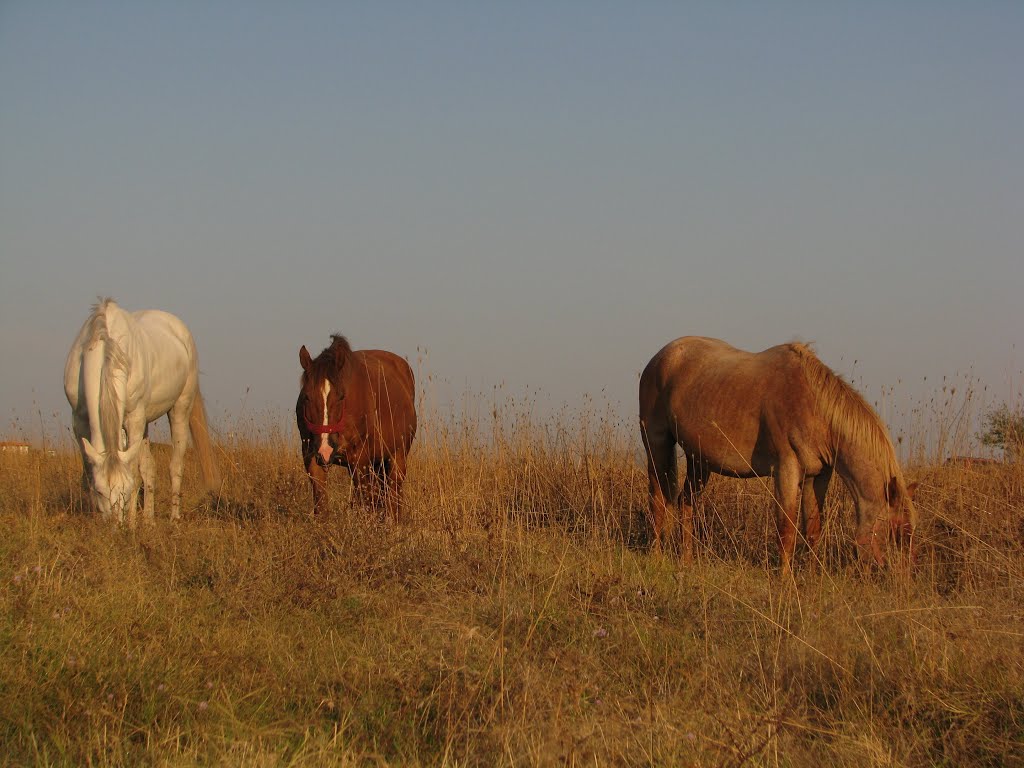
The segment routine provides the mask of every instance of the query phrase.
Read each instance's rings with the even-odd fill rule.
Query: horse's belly
[[[739,478],[746,478],[770,475],[773,468],[771,464],[764,464],[758,461],[751,461],[745,457],[736,457],[736,460],[723,462],[705,462],[705,468],[712,473]]]
[[[762,471],[763,460],[756,450],[754,442],[738,436],[731,440],[728,435],[720,433],[714,434],[680,434],[677,439],[689,462],[699,463],[711,472],[739,477],[749,477]]]
[[[146,404],[146,414],[147,422],[152,422],[166,414],[176,403],[181,396],[187,382],[187,374],[183,374],[179,371],[168,371],[163,375],[159,372],[152,376],[148,402]]]

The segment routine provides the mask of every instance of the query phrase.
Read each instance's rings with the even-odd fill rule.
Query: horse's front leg
[[[123,512],[127,519],[118,522],[127,522],[128,527],[132,529],[136,528],[138,509],[138,500],[140,489],[140,475],[144,454],[148,455],[148,442],[146,438],[146,424],[144,412],[141,407],[126,415],[125,420],[124,433],[126,441],[125,446],[125,453],[130,454],[127,464],[127,469],[131,483],[131,491]],[[137,451],[132,452],[134,446],[138,447]]]
[[[813,553],[821,536],[822,524],[821,520],[824,510],[825,499],[833,471],[831,467],[825,466],[815,477],[806,477],[803,482],[802,495],[802,514],[804,529],[804,536],[809,548]],[[817,563],[819,558],[814,556],[811,563]]]
[[[327,466],[320,463],[317,452],[304,452],[304,463],[311,487],[313,506],[313,514],[318,515],[326,513],[328,507]]]
[[[795,456],[780,458],[775,478],[777,510],[776,518],[782,573],[791,574],[791,561],[794,554],[799,516],[799,502],[802,483],[802,469]]]
[[[144,436],[139,458],[139,465],[143,489],[143,522],[150,525],[155,524],[155,462],[152,455],[150,439]]]

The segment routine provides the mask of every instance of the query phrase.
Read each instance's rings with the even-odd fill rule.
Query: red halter
[[[342,413],[338,421],[332,424],[323,425],[319,424],[315,424],[306,419],[305,422],[308,429],[311,433],[322,435],[327,434],[340,433],[344,422],[344,407],[342,407]]]
[[[307,420],[306,425],[310,432],[321,435],[326,434],[340,433],[343,423],[343,418],[334,424],[322,425],[313,424]]]

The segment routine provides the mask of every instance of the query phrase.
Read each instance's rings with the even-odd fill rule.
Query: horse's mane
[[[118,406],[116,389],[114,385],[115,374],[119,372],[128,373],[128,361],[125,352],[110,332],[107,320],[108,309],[118,307],[111,298],[100,299],[93,307],[87,323],[89,330],[85,343],[86,347],[98,342],[104,343],[104,358],[100,381],[99,404],[100,428],[108,458],[116,456],[121,444],[120,437],[122,426],[121,412]]]
[[[896,477],[902,487],[903,479],[887,429],[875,411],[854,388],[822,362],[808,344],[794,342],[787,345],[800,362],[816,399],[817,404],[834,437],[842,437],[874,455],[886,473],[887,477]]]
[[[319,391],[325,381],[334,380],[339,372],[344,368],[352,357],[353,351],[346,337],[339,334],[331,334],[332,343],[321,352],[311,363],[310,367],[303,372],[302,379],[303,388],[311,387],[315,391]]]

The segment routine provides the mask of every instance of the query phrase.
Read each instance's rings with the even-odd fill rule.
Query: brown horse
[[[744,478],[774,476],[777,528],[783,571],[790,570],[802,500],[805,541],[813,548],[821,533],[820,515],[833,470],[839,473],[854,499],[857,523],[855,539],[862,557],[884,562],[881,545],[888,534],[907,539],[912,558],[917,513],[911,499],[915,485],[907,486],[885,426],[864,399],[820,361],[807,345],[792,342],[754,354],[739,350],[719,340],[685,336],[666,345],[650,361],[641,375],[639,390],[639,417],[648,466],[650,514],[656,548],[666,535],[667,506],[678,504],[681,520],[681,547],[684,560],[692,559],[693,505],[712,473]],[[677,473],[676,445],[680,445],[687,466],[681,489]]]
[[[402,487],[406,475],[407,457],[416,431],[416,420],[413,372],[406,361],[392,353],[380,350],[353,351],[344,336],[333,335],[331,344],[313,360],[305,346],[300,347],[299,358],[303,371],[296,412],[304,465],[311,482],[314,514],[327,510],[327,468],[334,463],[349,468],[353,483],[353,501],[385,508],[394,520],[400,516]]]

